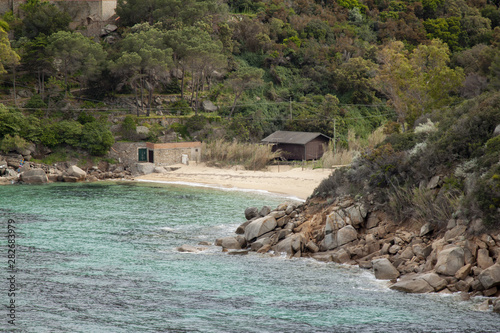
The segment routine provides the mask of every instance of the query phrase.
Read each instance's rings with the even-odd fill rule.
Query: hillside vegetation
[[[348,148],[349,137],[365,138],[378,127],[385,125],[386,141],[358,158],[350,168],[336,173],[318,189],[318,194],[326,196],[348,191],[390,201],[401,217],[418,216],[439,220],[457,212],[484,217],[490,224],[499,220],[499,177],[498,137],[493,138],[493,130],[499,123],[498,89],[500,85],[500,2],[491,0],[424,0],[420,1],[352,0],[319,1],[245,0],[139,0],[117,1],[117,31],[108,31],[99,38],[84,37],[85,27],[72,31],[68,27],[72,17],[54,5],[38,0],[29,0],[16,15],[8,12],[0,22],[0,71],[1,75],[0,148],[5,152],[22,150],[30,142],[53,148],[63,146],[84,149],[95,155],[104,155],[117,137],[131,139],[130,130],[139,124],[150,127],[149,141],[161,140],[162,135],[172,133],[187,140],[256,142],[276,130],[310,131],[321,132],[333,138],[337,148]],[[107,123],[112,115],[125,115],[121,131],[111,134]],[[173,123],[154,121],[175,118]],[[428,186],[432,178],[438,184]],[[206,107],[209,100],[215,108]]]

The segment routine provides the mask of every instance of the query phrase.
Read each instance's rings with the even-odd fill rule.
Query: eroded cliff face
[[[239,236],[220,239],[215,243],[226,249],[240,250],[246,249],[263,253],[285,253],[291,257],[311,257],[318,260],[357,265],[362,268],[372,270],[376,278],[390,280],[392,289],[413,293],[437,292],[441,293],[462,292],[465,299],[471,296],[487,296],[492,298],[485,302],[485,307],[492,303],[495,311],[500,311],[500,263],[498,259],[500,255],[500,233],[496,231],[484,231],[481,219],[473,221],[457,219],[447,221],[440,227],[421,221],[414,220],[401,222],[393,220],[382,210],[354,200],[349,197],[341,197],[330,203],[320,199],[310,199],[304,204],[298,205],[285,203],[272,210],[268,207],[247,209],[245,213],[247,220],[236,231]]]

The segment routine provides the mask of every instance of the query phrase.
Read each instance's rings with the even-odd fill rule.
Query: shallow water
[[[458,296],[410,295],[388,290],[384,282],[375,280],[370,273],[356,268],[304,259],[290,259],[265,255],[229,256],[213,245],[198,254],[176,252],[175,248],[183,244],[195,245],[201,241],[213,242],[215,238],[232,235],[236,227],[244,221],[243,212],[246,207],[268,205],[273,207],[286,200],[282,197],[256,192],[241,192],[145,183],[54,184],[39,186],[0,186],[0,235],[7,236],[7,219],[15,219],[17,227],[16,246],[16,328],[18,332],[500,332],[500,315],[474,310],[482,299],[466,302],[459,301]],[[7,304],[7,248],[4,240],[0,249],[2,260],[0,287],[2,304]],[[14,327],[6,321],[7,308],[0,316],[0,330],[7,331]]]

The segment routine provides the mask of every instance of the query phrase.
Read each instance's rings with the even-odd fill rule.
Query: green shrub
[[[183,99],[177,101],[170,104],[168,108],[168,109],[172,111],[173,114],[183,115],[187,115],[191,113],[193,111],[192,110],[187,101]]]
[[[483,215],[485,224],[492,227],[500,227],[500,165],[497,165],[483,176],[479,180],[472,194],[472,195]]]
[[[84,124],[82,130],[80,146],[85,149],[89,151],[91,154],[101,156],[106,154],[114,143],[114,139],[112,134],[105,123],[97,122],[92,122]]]
[[[404,133],[395,133],[389,136],[384,140],[383,144],[391,144],[392,148],[396,151],[404,151],[412,149],[416,144],[422,141],[422,135],[416,134],[412,132],[406,132]]]
[[[170,125],[169,128],[178,134],[180,134],[182,138],[187,139],[189,138],[189,135],[186,126],[182,124],[178,123],[174,123]]]
[[[201,115],[195,115],[191,117],[186,120],[185,124],[186,128],[189,133],[191,133],[202,130],[208,122],[208,120],[205,116]]]
[[[12,136],[8,134],[1,140],[0,141],[0,148],[3,152],[8,153],[12,151],[18,151],[18,152],[26,148],[28,144],[28,142],[19,136],[17,135]]]
[[[83,125],[76,121],[70,120],[64,120],[54,124],[54,129],[58,143],[65,144],[76,147],[80,144],[80,140],[82,133],[84,125]]]
[[[47,108],[47,105],[43,100],[39,94],[34,94],[26,103],[23,107],[32,111],[36,111],[38,109],[43,109]]]
[[[131,115],[127,115],[124,119],[121,125],[121,132],[124,138],[130,140],[134,139],[136,135],[136,127],[137,129],[136,123],[134,119]]]
[[[96,120],[92,115],[87,113],[88,112],[80,112],[78,116],[77,120],[80,124],[84,125],[84,124],[96,121]]]
[[[159,124],[158,123],[154,123],[149,127],[148,140],[148,141],[153,142],[157,142],[160,135],[163,130],[165,130],[165,128]]]

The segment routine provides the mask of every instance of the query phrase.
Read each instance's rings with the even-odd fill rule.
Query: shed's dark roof
[[[332,139],[331,138],[321,133],[317,132],[305,132],[283,131],[276,131],[267,137],[261,140],[262,142],[267,143],[278,143],[299,144],[303,145],[313,140],[319,136],[321,136],[328,140]]]

